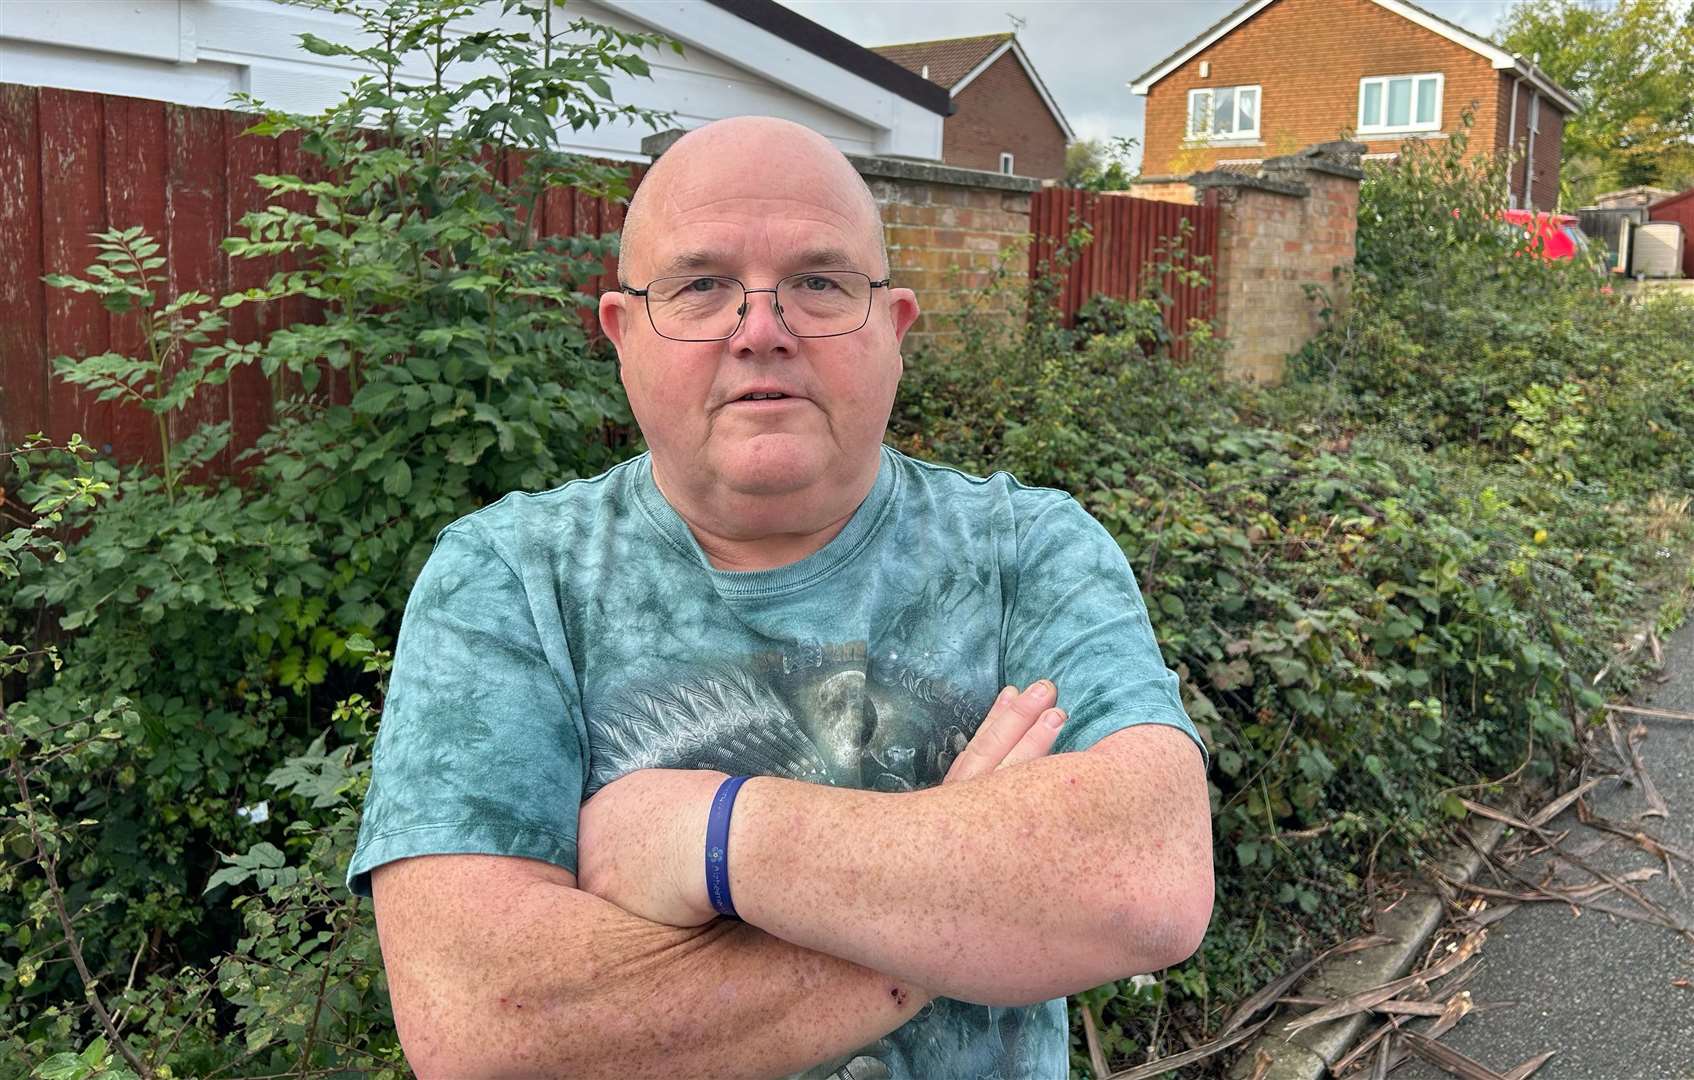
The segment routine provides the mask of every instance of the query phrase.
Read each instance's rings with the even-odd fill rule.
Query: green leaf
[[[37,1065],[34,1075],[42,1080],[81,1080],[89,1075],[92,1070],[78,1055],[68,1052],[60,1052]]]
[[[382,484],[383,490],[393,496],[402,498],[411,492],[413,479],[410,465],[403,459],[397,459],[392,464],[384,476]]]

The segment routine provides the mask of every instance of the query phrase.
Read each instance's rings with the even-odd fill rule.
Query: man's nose
[[[733,354],[739,356],[754,356],[770,354],[791,355],[798,347],[799,339],[790,332],[777,313],[775,292],[748,292],[745,301],[747,306],[740,325],[730,342]]]

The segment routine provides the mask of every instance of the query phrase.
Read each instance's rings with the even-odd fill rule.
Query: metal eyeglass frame
[[[653,316],[649,294],[653,282],[665,278],[653,278],[646,289],[635,289],[620,281],[618,291],[643,298],[645,309],[654,332],[667,340],[690,342],[708,342],[729,340],[739,332],[750,306],[749,297],[755,293],[771,293],[773,297],[773,310],[780,324],[794,337],[805,339],[822,339],[855,333],[867,325],[871,309],[874,304],[874,289],[881,287],[891,287],[891,278],[872,280],[860,271],[820,270],[799,272],[780,278],[777,287],[750,289],[740,280],[727,275],[709,274],[696,275],[701,278],[714,278],[733,282],[742,288],[744,295],[738,313],[738,323],[728,334],[706,338],[676,338],[659,331]],[[868,300],[865,315],[861,323],[851,329],[830,334],[801,334],[792,330],[783,317],[782,308],[775,298],[782,283],[791,279],[829,273],[854,273],[866,277],[872,293]],[[666,277],[688,277],[692,275],[666,275]]]

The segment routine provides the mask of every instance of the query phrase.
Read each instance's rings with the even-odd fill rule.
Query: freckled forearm
[[[476,1009],[452,1011],[465,1027],[455,1032],[442,1016],[420,1025],[422,1036],[453,1052],[418,1070],[421,1076],[548,1076],[735,1080],[785,1076],[852,1053],[907,1022],[930,998],[915,987],[861,966],[785,942],[751,926],[725,922],[689,929],[665,928],[573,891],[553,894],[569,906],[552,914],[566,916],[488,969],[503,973],[483,986]],[[507,1054],[498,1064],[490,1058],[492,1046]]]
[[[750,780],[736,804],[730,843],[731,885],[742,918],[786,940],[910,979],[940,995],[996,1005],[1042,1000],[1126,976],[1142,956],[1148,971],[1169,963],[1164,922],[1170,906],[1186,899],[1167,860],[1155,795],[1119,760],[1081,753],[1058,755],[962,783],[895,795],[829,788],[770,778]]]

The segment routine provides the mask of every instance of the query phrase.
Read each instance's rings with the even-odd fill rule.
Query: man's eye
[[[693,280],[686,285],[684,291],[702,293],[709,292],[721,287],[722,283],[716,278],[707,277]]]
[[[801,288],[808,291],[820,292],[837,288],[837,282],[832,278],[820,275],[809,275],[800,279]]]

